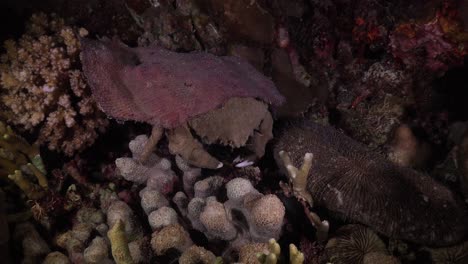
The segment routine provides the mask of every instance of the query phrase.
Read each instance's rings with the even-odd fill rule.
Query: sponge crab
[[[179,155],[192,165],[203,168],[216,169],[222,167],[222,163],[208,153],[198,139],[207,144],[219,144],[238,148],[247,145],[257,158],[263,156],[266,143],[272,138],[272,128],[273,120],[268,108],[270,104],[279,105],[285,100],[271,81],[246,62],[236,57],[219,57],[205,52],[177,53],[157,47],[144,47],[130,48],[116,41],[81,39],[83,69],[98,104],[106,114],[118,120],[130,120],[150,123],[153,127],[152,134],[139,159],[144,164],[166,129],[170,153]]]

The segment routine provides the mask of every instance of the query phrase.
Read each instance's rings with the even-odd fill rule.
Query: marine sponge
[[[2,93],[0,99],[6,108],[6,115],[8,122],[20,126],[29,131],[39,131],[38,143],[47,145],[49,149],[58,151],[70,156],[77,152],[81,151],[93,144],[99,132],[103,132],[109,122],[97,108],[80,68],[80,45],[78,38],[87,35],[86,29],[66,26],[64,20],[52,15],[48,16],[41,13],[32,16],[27,26],[26,32],[18,41],[8,40],[3,44],[7,52],[1,56],[0,73],[0,81]]]
[[[268,243],[268,249],[262,252],[257,253],[259,263],[266,264],[275,264],[280,260],[281,248],[280,246],[275,239],[270,239]],[[304,254],[297,249],[297,248],[294,244],[290,244],[289,247],[289,261],[286,263],[293,264],[302,264],[304,261]]]
[[[203,225],[207,231],[204,233],[210,238],[216,238],[224,240],[231,240],[235,238],[237,233],[236,229],[232,223],[228,218],[223,204],[215,200],[208,200],[203,210],[200,215],[200,220]]]
[[[463,238],[468,230],[466,224],[468,217],[465,206],[460,198],[447,187],[436,181],[429,176],[411,169],[397,166],[379,154],[372,151],[365,146],[344,135],[332,128],[310,122],[288,127],[279,137],[275,149],[275,158],[279,166],[285,173],[289,173],[278,153],[282,150],[288,151],[291,158],[292,164],[301,164],[305,153],[313,153],[314,161],[301,186],[293,186],[308,193],[316,204],[324,207],[342,217],[368,225],[378,232],[394,238],[410,240],[417,243],[428,244],[446,245],[455,243]]]

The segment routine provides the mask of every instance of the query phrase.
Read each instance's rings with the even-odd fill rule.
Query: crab
[[[269,106],[280,106],[285,99],[277,90],[272,81],[260,73],[251,65],[237,57],[220,57],[204,52],[180,53],[169,51],[159,47],[144,47],[130,48],[117,41],[81,39],[83,71],[92,90],[94,98],[102,110],[109,116],[118,120],[131,120],[149,123],[153,127],[151,135],[139,159],[144,164],[165,132],[169,143],[169,149],[172,154],[179,155],[192,165],[203,168],[218,169],[224,165],[205,150],[204,144],[218,144],[237,148],[245,146],[252,151],[252,155],[248,160],[237,163],[238,167],[251,164],[253,160],[264,155],[265,145],[272,137],[273,118],[269,110]]]

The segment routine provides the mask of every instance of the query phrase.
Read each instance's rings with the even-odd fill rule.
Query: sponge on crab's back
[[[177,53],[165,50],[158,47],[130,48],[116,42],[81,39],[83,70],[92,89],[95,99],[106,114],[120,120],[130,120],[146,122],[168,128],[173,128],[195,116],[205,113],[220,106],[229,99],[235,97],[253,97],[274,105],[280,105],[284,99],[271,81],[246,62],[237,57],[218,57],[205,52]]]

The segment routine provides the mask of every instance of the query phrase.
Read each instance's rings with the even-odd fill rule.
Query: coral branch
[[[312,224],[316,229],[316,237],[318,242],[322,243],[327,241],[328,240],[329,222],[326,220],[321,220],[319,216],[315,213],[310,211],[306,206],[305,208],[306,212],[309,219]]]
[[[306,200],[312,207],[313,203],[312,197],[306,188],[307,186],[307,180],[312,164],[313,154],[307,152],[304,157],[304,161],[302,166],[300,170],[293,165],[291,160],[288,154],[284,151],[280,151],[279,154],[282,160],[282,161],[288,172],[290,182],[292,183],[293,187],[294,194],[299,198]]]
[[[122,220],[118,220],[108,232],[107,234],[111,244],[112,254],[116,263],[119,264],[133,264],[134,262],[130,254],[127,238],[126,237],[124,224]]]
[[[48,185],[45,168],[40,155],[38,146],[34,144],[30,145],[26,140],[19,136],[8,126],[2,122],[0,122],[0,171],[3,177],[8,176],[19,188],[25,192],[29,199],[36,199],[40,198],[44,195],[44,191],[48,189]],[[30,180],[30,178],[22,174],[24,173],[31,175],[37,179],[38,185]]]
[[[26,178],[24,177],[22,172],[19,170],[15,170],[14,174],[10,174],[8,177],[13,181],[14,181],[17,186],[26,194],[28,198],[33,199],[38,199],[42,197],[43,197],[44,193],[42,189],[41,189],[36,185],[31,182]]]
[[[290,244],[289,246],[290,260],[290,264],[302,264],[304,261],[304,254],[298,250],[296,246],[294,244]]]

